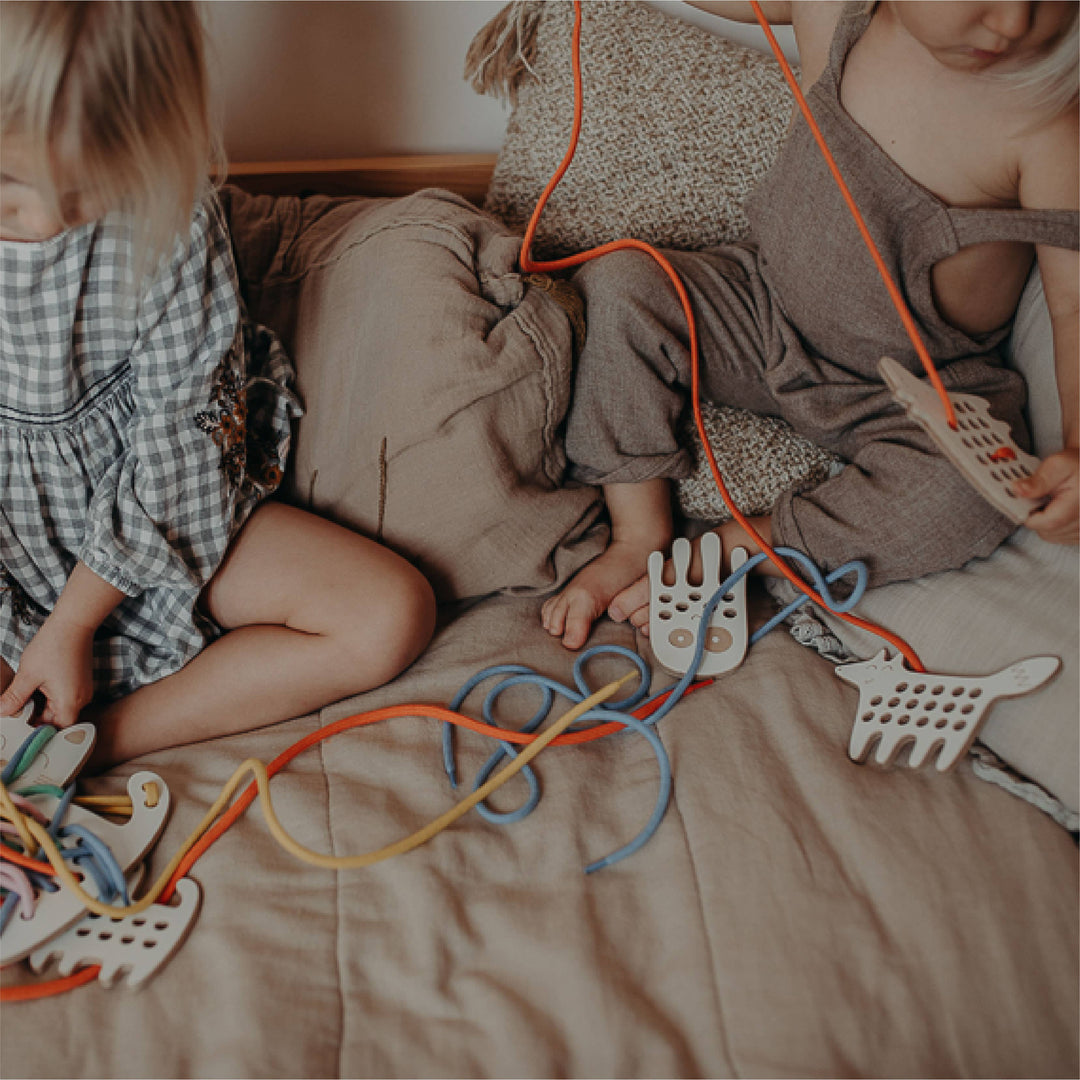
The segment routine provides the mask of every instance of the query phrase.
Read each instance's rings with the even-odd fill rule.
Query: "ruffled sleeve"
[[[189,235],[176,248],[139,303],[137,338],[129,358],[132,376],[133,408],[123,452],[95,486],[89,510],[87,535],[78,557],[100,577],[130,596],[152,586],[205,584],[219,566],[231,537],[244,469],[244,339],[238,288],[229,237],[216,201],[210,199],[194,208]]]

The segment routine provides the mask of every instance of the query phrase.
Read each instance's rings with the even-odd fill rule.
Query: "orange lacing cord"
[[[760,534],[735,504],[722,477],[705,430],[700,404],[699,350],[696,323],[688,293],[677,272],[661,252],[645,242],[634,239],[620,239],[557,260],[541,261],[531,258],[531,248],[544,207],[572,161],[580,138],[583,112],[583,97],[580,58],[581,8],[580,0],[574,0],[575,20],[572,38],[572,58],[574,93],[574,118],[568,148],[560,164],[544,189],[528,222],[519,259],[521,268],[526,272],[550,272],[569,269],[616,250],[640,250],[654,259],[672,282],[687,320],[691,365],[691,399],[694,418],[702,445],[720,495],[734,518],[791,584],[821,607],[844,620],[885,640],[903,655],[913,670],[920,672],[926,671],[914,650],[900,637],[868,621],[851,614],[836,611],[796,574]],[[874,243],[866,233],[867,243]],[[887,275],[883,262],[882,271]]]
[[[1,1002],[6,1003],[34,1000],[54,996],[90,982],[97,978],[102,965],[94,965],[80,969],[72,975],[42,982],[37,982],[3,988]]]

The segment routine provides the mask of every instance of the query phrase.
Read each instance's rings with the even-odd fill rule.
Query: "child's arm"
[[[37,690],[47,699],[43,719],[60,727],[68,726],[76,721],[81,710],[90,702],[93,691],[91,660],[92,643],[96,629],[124,597],[124,593],[107,583],[82,563],[77,563],[54,609],[23,652],[18,670],[0,699],[0,710],[5,716],[18,713]]]
[[[768,0],[760,5],[766,19],[771,25],[792,27],[796,41],[802,86],[806,89],[820,76],[825,67],[833,34],[845,4],[839,0]],[[749,0],[685,0],[693,7],[735,22],[757,24],[757,17]]]
[[[1032,478],[1016,483],[1017,492],[1026,497],[1048,499],[1046,506],[1030,516],[1026,524],[1046,540],[1056,543],[1080,544],[1080,384],[1080,253],[1061,248],[1038,246],[1038,260],[1052,325],[1056,379],[1061,400],[1063,449],[1047,457]],[[1077,164],[1080,142],[1075,114],[1066,114],[1027,140],[1021,164],[1020,195],[1023,207],[1075,209],[1080,203],[1080,169]]]
[[[745,23],[757,23],[757,18],[749,0],[687,0],[690,6],[733,21]],[[771,24],[788,25],[792,23],[792,3],[788,0],[767,0],[760,5],[766,18]]]

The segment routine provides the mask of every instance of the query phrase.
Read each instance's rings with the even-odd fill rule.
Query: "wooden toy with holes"
[[[28,770],[9,786],[10,791],[18,792],[23,788],[35,785],[47,784],[64,787],[78,774],[92,751],[96,736],[95,726],[84,722],[59,730],[36,755]],[[13,716],[0,717],[0,769],[6,766],[27,738],[40,729],[29,723],[33,713],[33,702],[28,702],[21,712]]]
[[[650,642],[657,661],[672,674],[686,674],[693,659],[703,610],[721,584],[722,547],[717,533],[707,532],[700,539],[702,578],[701,585],[689,584],[691,545],[686,538],[676,539],[671,552],[675,581],[669,586],[663,582],[664,554],[658,551],[651,552],[648,562],[650,590]],[[703,677],[718,676],[741,665],[748,646],[746,580],[744,575],[721,600],[713,611],[706,634],[705,645],[697,675]],[[744,548],[734,548],[731,560],[733,572],[748,559]]]
[[[923,765],[936,748],[940,750],[935,764],[939,773],[952,769],[969,748],[992,703],[1000,698],[1024,695],[1040,687],[1054,675],[1061,665],[1057,657],[1041,656],[1020,661],[994,674],[983,676],[956,676],[910,671],[899,654],[888,660],[884,649],[871,660],[839,665],[835,670],[838,677],[859,689],[858,712],[853,726],[848,751],[852,760],[864,762],[876,740],[875,763],[882,765],[893,763],[902,747],[911,746],[906,764],[912,768]]]
[[[891,357],[883,357],[879,362],[879,371],[896,399],[928,434],[971,484],[1002,513],[1020,525],[1041,503],[1015,494],[1011,487],[1016,480],[1030,476],[1039,466],[1039,459],[1025,452],[1013,441],[1008,424],[990,417],[988,403],[981,397],[969,394],[949,393],[958,426],[957,430],[950,428],[942,401],[932,387],[909,372]]]
[[[127,789],[132,801],[132,816],[126,823],[117,824],[76,805],[69,806],[63,823],[82,825],[100,839],[111,851],[123,874],[139,862],[156,842],[165,824],[170,802],[168,790],[163,781],[154,773],[142,771],[132,775],[127,782]],[[0,967],[21,959],[80,919],[86,910],[77,895],[69,889],[62,887],[55,892],[43,893],[38,897],[32,918],[25,919],[19,914],[10,920],[0,936]],[[84,875],[81,885],[88,894],[97,899],[98,889],[91,875]]]
[[[111,918],[89,912],[77,923],[33,952],[28,962],[35,973],[41,974],[52,959],[58,959],[58,975],[69,976],[76,968],[96,964],[102,965],[97,981],[110,988],[120,974],[126,974],[123,985],[130,989],[139,987],[166,962],[181,944],[199,909],[201,893],[196,881],[185,877],[176,882],[176,904],[154,903],[139,914]]]

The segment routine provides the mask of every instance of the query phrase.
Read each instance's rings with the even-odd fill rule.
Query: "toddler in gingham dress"
[[[16,713],[37,693],[42,720],[64,727],[81,718],[97,723],[97,764],[295,716],[391,679],[422,651],[434,627],[434,599],[428,583],[409,563],[372,541],[297,509],[264,500],[279,484],[298,405],[289,388],[293,371],[276,337],[243,317],[228,230],[207,177],[215,140],[208,118],[201,24],[190,2],[17,2],[4,4],[0,84],[0,685],[3,715]]]

